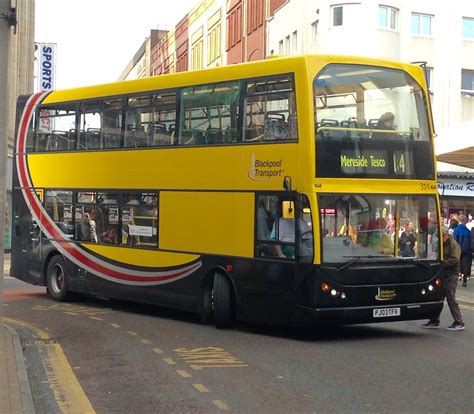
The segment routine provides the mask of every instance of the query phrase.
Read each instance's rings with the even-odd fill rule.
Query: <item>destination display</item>
[[[410,144],[398,145],[394,143],[387,143],[382,147],[373,143],[358,143],[350,142],[346,143],[324,142],[318,142],[317,149],[317,176],[324,177],[372,177],[377,178],[381,177],[390,178],[415,178],[432,179],[432,164],[429,151],[422,152],[427,149],[425,145],[414,145]]]
[[[413,172],[413,159],[410,151],[396,150],[392,151],[376,149],[353,149],[347,150],[341,149],[340,154],[340,166],[342,174],[356,175],[360,174],[367,175],[392,175],[411,176]]]

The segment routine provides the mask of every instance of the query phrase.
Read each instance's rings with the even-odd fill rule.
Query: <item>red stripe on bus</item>
[[[30,121],[31,115],[35,108],[38,100],[44,93],[39,93],[32,97],[23,114],[23,122],[20,126],[18,135],[17,156],[20,183],[30,207],[40,222],[41,230],[46,230],[53,239],[58,240],[58,242],[65,251],[80,263],[90,268],[99,273],[112,278],[129,281],[140,282],[156,282],[169,280],[180,277],[190,271],[194,271],[199,267],[198,263],[190,267],[168,275],[160,276],[135,276],[113,270],[108,268],[84,255],[77,247],[71,244],[69,240],[64,238],[64,235],[55,228],[54,224],[49,221],[42,213],[42,207],[31,188],[26,163],[25,146],[28,125]]]

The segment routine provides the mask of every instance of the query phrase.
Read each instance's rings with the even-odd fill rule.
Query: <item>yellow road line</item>
[[[89,316],[89,319],[100,321],[102,321],[105,319],[97,317]]]
[[[186,370],[179,370],[175,371],[182,377],[184,378],[188,378],[192,377],[191,373],[190,375]]]
[[[128,331],[126,332],[133,336],[137,336],[139,334],[137,332],[133,331]]]
[[[142,339],[142,341],[141,339],[142,343],[146,344],[147,345],[148,345],[152,343],[150,340],[146,339]]]
[[[213,404],[217,406],[220,410],[226,411],[230,411],[230,407],[222,401],[218,400],[213,400]]]
[[[164,358],[165,363],[167,363],[169,365],[176,365],[176,362],[171,358]]]
[[[115,328],[120,328],[120,325],[114,323],[110,323],[111,326]]]
[[[159,348],[153,348],[153,351],[158,354],[162,354],[164,352]]]
[[[7,323],[25,328],[31,330],[37,338],[44,340],[48,340],[44,345],[40,345],[40,349],[45,352],[46,357],[42,359],[49,385],[53,392],[57,405],[62,413],[84,413],[91,414],[95,412],[85,393],[81,387],[60,345],[56,343],[51,343],[50,335],[43,329],[29,323],[4,317],[3,320]]]
[[[204,385],[200,384],[196,383],[198,384],[193,384],[193,387],[197,390],[202,393],[209,392],[209,391]]]

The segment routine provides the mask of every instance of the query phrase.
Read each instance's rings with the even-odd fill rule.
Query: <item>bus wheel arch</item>
[[[67,301],[71,295],[69,289],[69,276],[67,271],[66,262],[61,254],[57,253],[52,255],[46,262],[46,283],[48,295],[54,300],[60,302]]]

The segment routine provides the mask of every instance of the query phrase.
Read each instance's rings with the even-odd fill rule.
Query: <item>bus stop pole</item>
[[[8,91],[8,83],[9,51],[12,20],[11,0],[0,0],[0,321],[3,314],[3,286],[4,254],[4,236],[5,224],[6,202],[7,149],[7,135]]]

